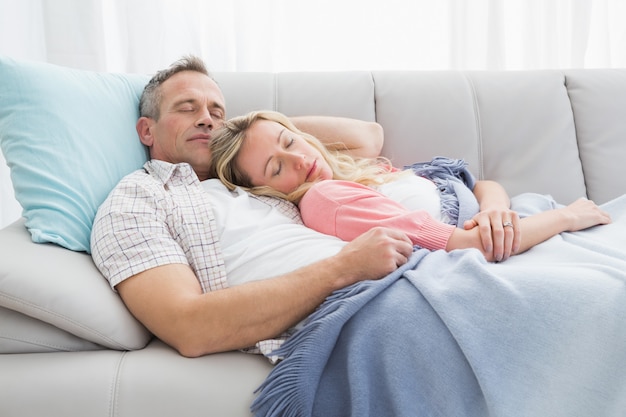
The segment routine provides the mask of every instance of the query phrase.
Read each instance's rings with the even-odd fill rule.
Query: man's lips
[[[189,141],[195,141],[199,140],[204,141],[209,141],[211,137],[210,134],[195,134],[189,138]]]

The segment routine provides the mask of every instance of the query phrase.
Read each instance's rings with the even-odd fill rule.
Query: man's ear
[[[136,124],[136,129],[141,142],[143,144],[148,147],[152,147],[154,140],[152,133],[151,128],[155,121],[147,117],[140,117]]]

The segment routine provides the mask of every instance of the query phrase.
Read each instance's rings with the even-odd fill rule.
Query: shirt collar
[[[174,164],[165,161],[152,159],[144,164],[144,169],[152,176],[160,181],[164,184],[175,182],[180,182],[188,184],[199,183],[199,179],[189,163],[182,163]]]

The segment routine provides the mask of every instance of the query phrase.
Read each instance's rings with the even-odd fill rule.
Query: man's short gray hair
[[[148,117],[158,121],[160,115],[161,93],[160,87],[164,82],[177,73],[184,71],[195,71],[207,75],[210,79],[212,77],[203,60],[196,56],[192,55],[187,55],[175,62],[168,68],[157,72],[151,79],[145,87],[141,96],[139,104],[140,117]]]

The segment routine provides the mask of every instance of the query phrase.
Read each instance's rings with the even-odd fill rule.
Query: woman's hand
[[[560,209],[565,215],[565,220],[567,224],[563,229],[567,231],[572,232],[585,229],[600,224],[607,224],[611,223],[611,218],[609,214],[601,209],[592,201],[584,198],[580,198],[564,208]]]
[[[499,262],[507,259],[518,252],[521,241],[521,232],[519,216],[514,210],[504,209],[494,209],[482,211],[477,214],[471,219],[465,222],[463,226],[465,230],[469,230],[478,227],[481,242],[484,253],[490,254],[489,258]]]
[[[470,230],[478,226],[483,252],[491,256],[487,257],[497,261],[504,261],[519,251],[521,240],[521,233],[520,220],[518,214],[510,208],[510,200],[504,188],[498,182],[487,180],[476,181],[473,191],[480,206],[480,212],[464,223],[464,230]]]

